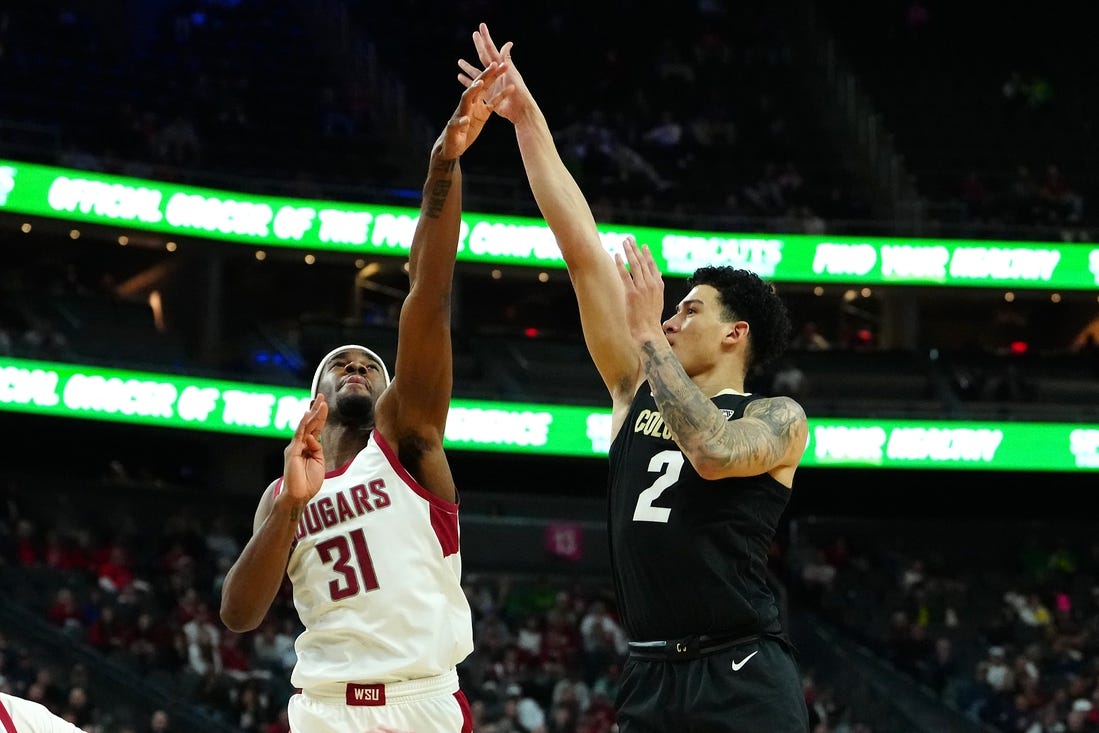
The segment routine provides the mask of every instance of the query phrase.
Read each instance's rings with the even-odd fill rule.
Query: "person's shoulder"
[[[807,422],[807,417],[803,407],[793,398],[786,396],[775,396],[771,397],[760,397],[748,403],[745,408],[744,415],[762,419],[773,424],[784,424],[789,425]]]

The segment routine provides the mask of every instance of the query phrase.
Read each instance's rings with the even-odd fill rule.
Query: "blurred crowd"
[[[818,614],[928,690],[941,701],[1001,733],[1060,733],[1099,730],[1099,543],[1085,525],[1069,528],[1013,523],[945,529],[940,524],[911,522],[884,534],[865,522],[860,527],[826,522],[802,533],[791,553],[793,585],[803,611]]]

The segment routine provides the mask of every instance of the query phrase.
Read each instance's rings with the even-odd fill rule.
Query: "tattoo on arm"
[[[651,341],[642,346],[642,359],[643,367],[662,417],[674,435],[681,449],[690,455],[700,453],[712,455],[724,443],[725,417],[688,377],[678,359],[669,348],[658,349]]]
[[[299,507],[293,507],[290,511],[290,522],[296,525],[298,522],[302,513],[302,509]]]
[[[434,182],[428,197],[428,201],[425,208],[425,214],[428,218],[435,219],[439,217],[446,202],[447,197],[452,185],[452,181],[448,179],[441,179]]]
[[[776,397],[754,401],[745,408],[744,416],[758,419],[765,427],[759,431],[760,438],[770,446],[770,450],[767,454],[761,453],[760,457],[766,457],[768,462],[777,464],[785,454],[791,443],[797,440],[805,429],[804,412],[797,403],[786,397]]]
[[[642,349],[643,367],[661,414],[680,447],[692,460],[724,464],[747,463],[778,466],[791,442],[803,429],[803,413],[796,403],[786,398],[772,398],[754,401],[745,408],[745,416],[756,420],[738,423],[736,430],[729,429],[727,418],[699,388],[693,384],[671,349],[658,349],[654,343],[646,343]]]
[[[452,159],[439,159],[431,165],[432,171],[437,173],[448,174],[452,173],[457,164],[457,158]]]

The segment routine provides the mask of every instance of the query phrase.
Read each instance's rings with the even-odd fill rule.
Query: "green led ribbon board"
[[[224,191],[5,160],[0,160],[0,211],[118,227],[120,234],[135,230],[163,233],[175,237],[198,237],[255,246],[296,248],[306,251],[342,251],[364,256],[406,256],[419,212],[414,208],[274,197]],[[1081,290],[1099,290],[1099,244],[735,233],[681,230],[613,224],[599,226],[601,239],[608,252],[618,251],[626,234],[651,248],[664,274],[686,277],[701,265],[728,265],[747,268],[775,282],[883,284]],[[463,217],[458,257],[460,261],[543,268],[565,267],[554,237],[541,219],[465,212]]]
[[[307,390],[172,375],[0,357],[0,411],[249,435],[288,440],[310,401]],[[814,418],[810,415],[810,441],[801,465],[810,467],[1072,471],[1099,471],[1099,424]],[[610,410],[564,405],[453,400],[444,437],[447,449],[505,452],[555,456],[606,457],[610,439]],[[646,430],[646,425],[627,426],[623,429]]]

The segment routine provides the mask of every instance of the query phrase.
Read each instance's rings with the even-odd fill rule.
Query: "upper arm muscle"
[[[743,418],[727,422],[724,435],[725,454],[706,469],[707,478],[738,477],[772,473],[779,469],[796,467],[804,451],[807,441],[807,423],[803,409],[794,400],[784,397],[759,399],[746,406]]]

